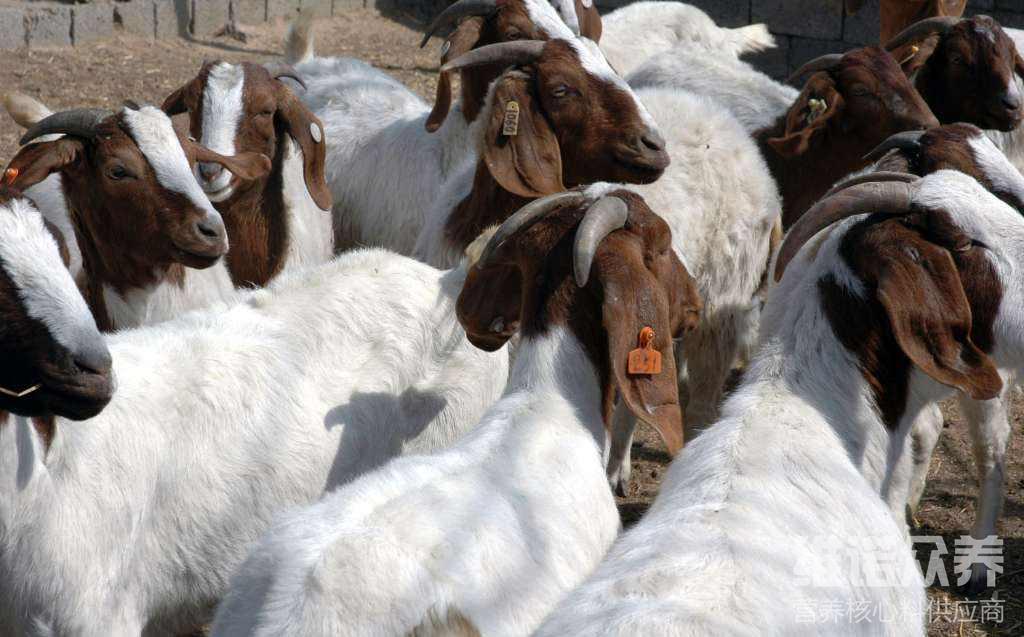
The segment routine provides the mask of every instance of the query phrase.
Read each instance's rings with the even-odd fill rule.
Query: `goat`
[[[631,3],[604,15],[601,48],[613,68],[625,76],[642,63],[646,63],[657,54],[674,49],[684,49],[698,56],[710,54],[727,56],[737,60],[741,54],[756,52],[775,47],[775,41],[764,24],[756,24],[732,29],[720,27],[704,12],[694,6],[678,2],[659,2],[646,1]]]
[[[204,192],[224,218],[232,249],[225,259],[234,286],[260,287],[286,270],[328,262],[333,253],[332,198],[324,177],[326,145],[323,125],[283,82],[283,77],[302,81],[290,67],[268,68],[252,63],[230,64],[216,61],[205,63],[196,77],[168,95],[161,108],[170,116],[188,111],[191,135],[209,149],[230,157],[240,152],[257,153],[272,158],[273,171],[250,180],[215,163],[199,162],[194,173]]]
[[[563,595],[586,576],[613,541],[619,529],[618,512],[604,481],[601,451],[616,391],[636,414],[672,438],[680,427],[671,338],[693,323],[700,304],[685,268],[672,253],[669,227],[635,194],[600,183],[582,190],[540,198],[513,215],[493,234],[470,270],[457,307],[469,340],[488,351],[500,347],[517,331],[520,339],[508,389],[470,434],[443,453],[399,459],[325,497],[319,504],[284,517],[262,540],[236,575],[214,622],[213,635],[363,635],[453,634],[529,634]],[[639,335],[643,347],[662,358],[660,370],[626,370]],[[514,307],[520,321],[495,332],[491,317]]]
[[[937,171],[947,169],[957,170],[970,176],[999,198],[1019,211],[1024,211],[1024,177],[977,127],[966,124],[955,124],[916,133],[903,133],[889,139],[869,155],[870,159],[879,158],[870,171],[910,173],[922,177]],[[975,539],[996,535],[996,524],[1002,506],[1006,448],[1011,430],[1007,417],[1010,391],[1018,383],[1010,371],[1000,369],[1004,387],[998,399],[980,402],[963,395],[958,396],[961,410],[969,424],[980,486],[972,535]],[[914,469],[908,502],[911,513],[917,510],[925,486],[930,460],[942,430],[943,417],[936,404],[929,411],[925,411],[913,425]],[[986,567],[981,563],[972,566],[968,590],[979,593],[985,587]]]
[[[476,233],[506,217],[531,198],[561,190],[561,183],[575,184],[622,178],[616,157],[623,144],[646,135],[656,146],[671,149],[664,175],[656,180],[626,176],[653,184],[626,186],[642,195],[662,214],[673,230],[673,249],[696,278],[706,308],[697,331],[686,342],[687,383],[686,426],[693,429],[712,422],[722,388],[742,337],[755,327],[755,294],[767,268],[771,229],[781,212],[777,191],[755,145],[734,119],[714,103],[688,94],[664,89],[643,89],[633,92],[641,116],[624,125],[604,115],[604,103],[592,97],[589,82],[572,80],[563,72],[553,73],[543,60],[556,55],[566,44],[554,42],[517,45],[519,64],[495,82],[481,115],[470,130],[479,158],[451,178],[436,201],[414,255],[441,268],[451,264]],[[608,470],[612,481],[622,488],[629,478],[629,444],[633,423],[619,423],[629,415],[621,411],[616,418]],[[517,136],[503,136],[504,116],[511,101],[520,108]],[[475,50],[467,64],[490,60],[500,50]],[[587,103],[587,117],[581,127],[575,101]],[[541,157],[547,162],[515,162],[510,150],[522,157]],[[646,121],[649,130],[665,130],[668,140],[643,132]],[[494,317],[498,324],[515,324],[515,316]],[[552,99],[552,89],[569,95]],[[533,61],[521,51],[533,47]],[[546,78],[549,72],[558,80],[553,86]]]
[[[917,22],[926,18],[938,16],[947,17],[960,17],[966,8],[967,0],[881,0],[879,9],[880,19],[880,42],[884,43],[890,40],[904,29]],[[845,8],[848,15],[854,15],[861,7],[864,0],[845,0]]]
[[[63,217],[74,233],[68,238],[82,258],[79,284],[100,327],[105,331],[164,320],[183,311],[227,299],[233,290],[225,271],[217,262],[229,246],[222,220],[192,177],[190,163],[197,161],[220,163],[239,175],[256,175],[270,168],[267,158],[250,152],[228,158],[203,148],[174,130],[168,117],[155,107],[130,105],[115,113],[101,109],[79,109],[52,114],[35,124],[21,140],[25,144],[10,162],[14,186],[25,190],[34,187],[50,194],[39,201],[51,204],[50,217]],[[59,181],[45,179],[59,174]],[[59,194],[47,191],[59,186]]]
[[[536,635],[693,634],[795,634],[924,635],[927,600],[923,578],[907,541],[902,504],[895,511],[883,501],[889,491],[905,489],[909,455],[903,451],[911,423],[924,407],[957,388],[979,399],[996,397],[1002,387],[997,367],[1021,367],[1024,339],[1017,316],[1024,290],[1013,272],[1024,266],[1024,218],[969,177],[954,171],[941,171],[910,183],[866,183],[843,189],[815,205],[790,232],[780,253],[776,273],[795,255],[780,284],[772,290],[763,316],[761,349],[735,394],[726,402],[721,420],[694,441],[670,467],[657,499],[641,522],[623,535],[587,582],[565,598]],[[856,603],[871,609],[865,620],[814,624],[821,605]]]
[[[505,351],[488,354],[472,348],[456,318],[455,304],[466,273],[465,267],[443,272],[386,251],[363,249],[343,255],[328,264],[279,276],[266,288],[243,293],[234,305],[197,311],[160,324],[114,334],[107,339],[118,384],[115,396],[99,415],[76,425],[57,417],[46,432],[0,426],[0,634],[181,634],[208,620],[210,608],[226,590],[227,579],[280,510],[314,502],[320,495],[399,454],[444,448],[475,424],[504,388],[509,368]],[[6,365],[0,376],[15,391],[24,384],[8,380]]]

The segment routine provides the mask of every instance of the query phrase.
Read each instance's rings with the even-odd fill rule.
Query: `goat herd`
[[[918,503],[943,420],[936,402],[956,391],[971,428],[981,485],[974,537],[993,536],[1001,504],[1009,393],[1024,365],[1024,139],[1020,58],[1011,35],[990,18],[933,18],[912,24],[887,43],[814,59],[798,71],[802,90],[774,82],[738,57],[774,45],[763,25],[727,30],[685,3],[639,2],[600,18],[590,0],[459,0],[437,18],[426,36],[448,27],[433,108],[389,76],[355,59],[315,57],[310,18],[292,25],[281,64],[208,62],[161,105],[52,112],[26,95],[8,94],[5,106],[27,131],[0,189],[0,635],[180,635],[212,620],[213,635],[922,635],[928,602],[904,515]],[[637,419],[655,428],[675,458],[650,511],[623,534],[612,492],[629,482],[631,441]],[[805,604],[867,604],[864,621],[807,622]],[[734,366],[746,367],[738,387],[722,404],[723,384]],[[969,584],[983,589],[991,569],[978,562]],[[872,548],[838,559],[841,546],[867,540]]]

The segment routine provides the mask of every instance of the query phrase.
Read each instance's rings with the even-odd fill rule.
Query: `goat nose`
[[[666,143],[664,139],[658,131],[651,129],[649,129],[640,136],[640,146],[641,150],[664,151]]]
[[[1017,110],[1021,108],[1021,98],[1019,94],[1015,94],[1005,93],[1002,98],[1002,104],[1009,110]]]
[[[217,178],[221,173],[223,169],[221,165],[214,163],[199,163],[199,172],[202,178],[207,181],[211,181]]]
[[[90,374],[101,375],[106,375],[110,373],[112,366],[112,361],[110,353],[105,346],[95,346],[86,348],[75,352],[72,356],[74,364],[81,372]]]
[[[194,229],[197,236],[211,245],[219,243],[224,239],[226,232],[223,223],[218,217],[213,216],[209,216],[194,223]]]

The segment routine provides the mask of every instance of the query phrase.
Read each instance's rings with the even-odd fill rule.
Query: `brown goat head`
[[[695,326],[702,306],[694,281],[671,248],[671,233],[665,221],[651,211],[639,195],[625,190],[610,190],[606,184],[595,186],[538,200],[513,215],[490,239],[479,259],[471,266],[457,304],[457,315],[471,342],[486,351],[499,348],[517,331],[526,339],[540,337],[557,328],[569,329],[583,346],[602,382],[606,427],[610,422],[616,389],[636,416],[655,427],[673,454],[682,446],[682,417],[679,409],[672,339]],[[661,353],[662,370],[654,375],[632,374],[626,369],[630,351],[638,347],[638,336],[644,327],[654,328],[653,348]]]
[[[547,0],[459,0],[442,12],[429,27],[420,46],[424,45],[435,31],[452,24],[458,24],[442,47],[441,66],[471,50],[491,44],[521,40],[547,40],[553,38],[571,38],[578,34],[595,41],[600,38],[601,26],[599,15],[592,2],[588,8],[575,0],[575,10],[580,32],[574,33],[561,14],[571,10],[559,0],[557,9]],[[461,74],[462,113],[467,122],[472,122],[480,112],[490,83],[508,66],[499,62],[463,70]],[[426,121],[426,130],[433,132],[439,128],[449,112],[452,101],[451,73],[442,71],[439,76],[434,106]]]
[[[273,159],[278,171],[284,154],[283,135],[288,134],[302,151],[304,179],[310,196],[319,208],[330,211],[332,203],[324,173],[326,150],[323,125],[282,80],[287,77],[301,84],[302,80],[295,70],[283,65],[273,69],[247,62],[236,64],[214,61],[205,63],[196,77],[176,90],[164,100],[162,109],[170,115],[188,112],[191,135],[204,146],[226,156],[248,153],[260,154]],[[236,173],[215,162],[199,162],[195,176],[211,201],[228,205],[235,199],[253,191],[263,191],[271,177],[265,173],[256,177]]]

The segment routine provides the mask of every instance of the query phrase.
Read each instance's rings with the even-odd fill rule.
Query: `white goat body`
[[[281,509],[309,503],[335,487],[399,454],[443,448],[469,428],[501,393],[508,375],[505,352],[486,354],[470,346],[453,313],[465,271],[442,272],[385,251],[365,250],[349,253],[324,266],[279,277],[268,288],[248,293],[235,306],[192,313],[156,326],[116,334],[109,339],[119,385],[114,399],[101,415],[80,424],[59,419],[49,452],[25,419],[0,428],[0,634],[179,634],[206,620],[210,606],[225,592],[228,577]]]

